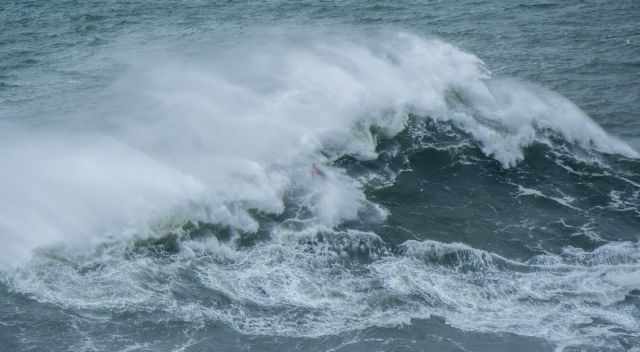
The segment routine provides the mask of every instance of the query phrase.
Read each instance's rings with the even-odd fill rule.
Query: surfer
[[[311,169],[311,175],[315,177],[318,176],[316,177],[326,178],[326,173],[319,168],[316,163],[313,163]]]

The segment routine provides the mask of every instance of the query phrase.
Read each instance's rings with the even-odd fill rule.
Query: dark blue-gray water
[[[0,351],[640,351],[640,24],[640,1],[263,1],[7,1],[0,6]]]

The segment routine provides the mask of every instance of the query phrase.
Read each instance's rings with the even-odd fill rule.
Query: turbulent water
[[[429,2],[397,1],[293,2],[8,0],[0,6],[0,351],[640,351],[640,3],[636,1],[491,1]]]

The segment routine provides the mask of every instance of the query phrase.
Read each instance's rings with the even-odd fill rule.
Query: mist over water
[[[4,244],[0,250],[0,340],[13,350],[108,351],[293,350],[484,350],[634,351],[640,343],[640,258],[638,254],[640,163],[632,138],[618,137],[601,127],[624,122],[609,120],[597,122],[565,96],[516,75],[495,74],[492,63],[429,31],[388,25],[371,28],[343,23],[332,29],[321,21],[296,32],[295,25],[268,26],[259,22],[240,30],[227,22],[217,30],[195,21],[195,34],[166,35],[176,23],[161,26],[163,15],[153,11],[150,22],[118,25],[136,32],[110,32],[87,58],[63,58],[45,52],[39,80],[30,64],[1,68],[16,87],[3,89],[0,141],[0,233]],[[60,79],[59,60],[73,66],[75,78]],[[111,15],[94,19],[81,16],[71,22],[106,25]],[[86,53],[92,45],[76,43],[67,50]],[[5,33],[2,43],[16,53],[17,49]],[[16,11],[21,5],[13,4],[4,11]]]

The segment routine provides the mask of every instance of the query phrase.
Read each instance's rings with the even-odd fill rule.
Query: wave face
[[[172,351],[271,349],[337,350],[374,348],[472,350],[521,348],[535,350],[629,351],[640,344],[640,160],[631,145],[609,134],[567,98],[535,84],[493,75],[480,58],[444,41],[396,31],[377,31],[364,35],[352,30],[347,34],[316,33],[247,35],[209,50],[168,54],[165,49],[151,49],[133,59],[122,53],[127,66],[89,105],[76,108],[70,117],[40,124],[7,119],[0,137],[1,196],[0,221],[2,271],[0,289],[0,339],[19,352],[54,345],[55,350]]]

